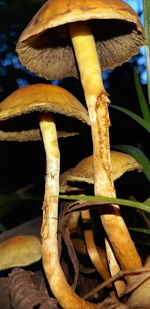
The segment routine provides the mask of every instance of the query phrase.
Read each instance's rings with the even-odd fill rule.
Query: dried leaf
[[[95,276],[95,274],[91,275],[93,276],[86,274],[87,275],[79,273],[79,278],[77,286],[77,292],[79,295],[81,297],[97,286],[99,282],[99,277]],[[92,302],[93,300],[94,299],[100,302],[100,301],[104,295],[103,296],[103,291],[99,291],[101,292],[96,292],[92,297]]]
[[[98,309],[129,309],[129,307],[125,304],[121,303],[119,300],[112,298],[108,298],[104,300],[98,307]]]
[[[142,272],[144,273],[145,271],[145,273],[150,272],[150,267],[140,267],[142,268],[137,268],[126,270],[120,271],[116,274],[110,278],[106,280],[102,283],[100,284],[95,288],[87,294],[82,297],[85,299],[89,299],[89,297],[91,297],[94,293],[99,291],[103,289],[103,288],[107,286],[111,283],[128,275],[133,275],[137,274],[136,275]]]
[[[49,308],[54,309],[58,309],[57,302],[55,299],[49,297],[45,291],[41,291],[33,282],[32,276],[33,278],[34,274],[31,272],[26,271],[20,268],[16,268],[10,273],[9,278],[9,286],[11,301],[13,308],[18,309],[34,309],[35,307],[41,309],[45,309]]]
[[[122,296],[124,296],[128,294],[133,292],[136,289],[142,285],[144,281],[145,282],[150,276],[150,271],[148,271],[141,274],[136,275],[138,274],[136,274],[129,278],[131,279],[128,280],[128,284]]]
[[[61,203],[61,207],[59,221],[59,235],[61,232],[63,239],[63,240],[66,246],[68,254],[74,269],[74,277],[72,285],[71,284],[72,289],[75,289],[77,285],[77,284],[79,269],[78,261],[75,250],[72,243],[70,236],[69,230],[67,225],[69,217],[70,216],[66,215],[67,208],[68,208],[70,203],[68,203],[64,202],[66,203]]]
[[[18,266],[26,266],[38,261],[41,259],[41,246],[40,239],[34,236],[28,235],[29,236],[22,235],[24,236],[17,236],[9,239],[1,243],[0,244],[0,270],[2,270]]]
[[[96,208],[96,206],[103,205],[106,203],[102,202],[92,201],[84,200],[78,200],[70,203],[66,212],[66,214],[72,213],[74,211],[79,211],[83,210],[90,209],[90,210]],[[107,202],[106,204],[108,204]]]
[[[131,294],[126,303],[131,306],[133,306],[136,308],[135,306],[149,306],[150,309],[150,292],[149,294],[150,288],[150,271],[131,277],[131,279],[130,279],[127,287],[124,294],[128,293],[130,292]]]
[[[11,309],[11,307],[9,297],[8,282],[8,278],[6,277],[1,277],[0,280],[0,309]]]

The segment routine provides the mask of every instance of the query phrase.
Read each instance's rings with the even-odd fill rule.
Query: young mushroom
[[[38,121],[40,126],[46,154],[46,168],[45,191],[43,206],[43,218],[41,234],[42,238],[42,258],[44,270],[51,289],[54,295],[62,307],[67,309],[80,308],[95,309],[97,305],[85,301],[75,294],[67,282],[60,265],[59,259],[57,239],[58,217],[59,176],[60,162],[60,157],[57,139],[57,134],[55,120],[57,124],[57,114],[62,114],[65,118],[73,117],[88,124],[89,119],[85,108],[80,104],[78,100],[67,91],[57,86],[38,84],[37,85],[27,86],[19,89],[6,98],[0,105],[0,139],[4,140],[4,135],[7,140],[18,140],[19,134],[22,134],[21,141],[25,136],[25,140],[33,140],[34,130],[36,130],[36,139],[40,138],[40,132],[38,128]],[[12,134],[13,129],[16,134]],[[60,123],[60,127],[64,124]]]
[[[82,186],[78,187],[77,183],[83,183],[85,182],[89,184],[94,184],[94,179],[93,164],[92,155],[81,160],[75,167],[68,170],[61,174],[60,179],[60,191],[63,192],[75,190],[81,190]],[[115,151],[110,151],[111,162],[112,166],[113,180],[120,178],[124,173],[129,171],[136,170],[140,171],[142,167],[137,162],[133,157],[124,153],[119,152]],[[101,275],[104,280],[108,279],[108,274],[106,270],[105,270],[97,249],[94,242],[93,234],[91,229],[87,228],[84,230],[84,234],[87,250],[91,259],[97,270]],[[115,258],[111,249],[109,246],[108,242],[106,242],[107,253],[109,256],[109,263],[111,274],[113,275],[120,270],[119,266],[116,262]],[[77,231],[77,227],[80,214],[78,211],[72,213],[69,219],[68,224],[69,229],[71,233]],[[118,294],[121,295],[125,288],[124,281],[118,281],[115,283]],[[87,225],[89,228],[90,222],[90,215],[88,210],[81,211],[81,215],[83,222],[88,221],[89,223]],[[128,242],[124,242],[124,247],[125,253],[128,249]],[[76,183],[76,187],[74,187],[74,183]],[[113,228],[112,231],[113,234]]]
[[[83,87],[91,124],[93,147],[94,187],[95,195],[110,197],[115,197],[115,191],[112,176],[112,172],[110,158],[109,133],[109,127],[110,123],[107,105],[109,101],[108,97],[103,85],[101,74],[101,70],[113,68],[129,60],[131,56],[137,53],[140,46],[145,44],[143,29],[140,23],[137,15],[132,8],[122,1],[118,0],[106,0],[82,1],[64,0],[63,2],[59,0],[48,0],[42,7],[33,18],[20,37],[17,46],[17,50],[21,63],[37,74],[48,79],[58,79],[70,76],[78,77],[78,68]],[[106,209],[101,216],[102,222],[115,254],[123,269],[141,266],[141,261],[128,232],[125,224],[116,205],[112,205],[109,215]],[[128,243],[128,252],[124,252],[124,242]],[[118,241],[118,234],[123,235],[122,240]],[[115,232],[116,233],[112,233],[112,225]]]
[[[70,169],[66,171],[60,175],[60,192],[63,193],[69,191],[76,190],[80,190],[81,188],[74,187],[73,183],[75,182],[79,183],[81,182],[85,182],[89,184],[94,184],[94,178],[93,163],[92,156],[88,156],[80,161],[75,167]],[[124,173],[135,170],[141,171],[142,170],[142,166],[131,156],[127,154],[120,152],[115,151],[111,151],[110,154],[112,169],[113,179],[114,181],[121,177]]]
[[[41,243],[39,238],[33,235],[18,235],[14,237],[12,237],[0,243],[0,271],[14,267],[25,266],[32,264],[40,260],[41,258]]]

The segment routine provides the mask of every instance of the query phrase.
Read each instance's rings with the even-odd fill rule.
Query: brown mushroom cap
[[[14,267],[21,266],[26,266],[36,262],[40,260],[41,258],[41,246],[40,239],[35,236],[31,235],[19,235],[14,237],[13,237],[0,243],[0,270],[2,270]]]
[[[80,161],[76,166],[61,174],[60,179],[60,192],[65,192],[74,190],[78,190],[80,188],[75,187],[71,187],[67,182],[85,182],[90,184],[94,183],[93,164],[92,156],[89,156]],[[136,170],[136,169],[140,171],[142,168],[140,164],[131,156],[124,153],[119,152],[115,151],[111,151],[111,160],[112,166],[113,180],[115,180],[121,177],[124,173],[129,171]]]
[[[124,153],[113,151],[111,151],[111,161],[112,165],[113,179],[115,180],[121,177],[125,172],[130,171],[137,169],[141,170],[141,167],[133,157]],[[68,178],[69,181],[85,181],[90,183],[94,183],[93,170],[92,156],[89,156],[78,163],[75,168],[71,171],[70,175]]]
[[[78,73],[69,33],[69,23],[80,21],[87,21],[90,23],[95,39],[102,70],[111,69],[129,60],[133,55],[138,53],[138,48],[145,44],[143,29],[135,12],[129,5],[120,0],[82,0],[78,1],[70,0],[48,0],[41,8],[26,27],[19,39],[16,50],[18,52],[21,63],[38,75],[50,79],[59,79],[70,76],[78,77]]]
[[[62,137],[76,135],[74,133],[69,132],[70,131],[70,125],[68,124],[68,128],[66,118],[71,124],[74,122],[74,126],[77,120],[80,120],[87,124],[89,124],[89,118],[86,109],[83,107],[83,105],[70,93],[68,91],[58,86],[48,85],[47,84],[35,84],[35,85],[26,86],[17,90],[10,95],[5,100],[2,101],[0,105],[0,140],[8,140],[8,141],[34,141],[41,139],[37,115],[34,114],[39,112],[45,112],[45,113],[51,112],[56,114],[56,121],[57,121],[58,129],[59,130],[59,125],[62,131],[62,127],[66,132],[62,132],[58,135]],[[73,131],[78,131],[78,127],[76,126],[73,127],[73,125],[71,125],[71,128],[73,128]],[[66,119],[57,119],[62,116],[60,115],[69,116],[69,117],[62,117]],[[74,120],[74,118],[69,119],[69,117],[75,117],[77,120]],[[79,121],[78,121],[78,126],[80,126]]]

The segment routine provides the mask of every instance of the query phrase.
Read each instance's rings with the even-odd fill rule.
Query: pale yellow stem
[[[98,272],[104,280],[104,281],[111,277],[110,276],[108,269],[104,263],[102,258],[101,257],[100,253],[97,249],[93,235],[92,229],[91,226],[91,221],[90,214],[88,210],[84,210],[86,211],[81,211],[81,216],[83,221],[84,235],[86,246],[87,251],[92,262]],[[112,285],[109,285],[110,292],[110,296],[115,297],[115,293],[113,290],[113,289]]]
[[[119,266],[116,262],[116,257],[115,259],[114,253],[110,245],[108,240],[106,238],[105,241],[106,247],[108,262],[111,274],[111,276],[113,276],[120,271],[120,267]],[[123,279],[122,279],[115,281],[114,284],[118,293],[119,298],[123,293],[126,287],[126,285]]]
[[[105,266],[99,255],[98,251],[96,247],[94,239],[93,234],[91,227],[91,223],[90,214],[88,210],[86,210],[81,212],[82,222],[83,220],[84,235],[87,251],[90,257],[92,262],[99,273],[104,280],[107,280],[110,276],[108,270]]]
[[[96,247],[92,229],[91,225],[91,221],[90,214],[88,210],[84,210],[86,211],[79,211],[73,212],[70,217],[68,223],[68,227],[71,235],[72,234],[76,234],[77,232],[78,221],[80,216],[81,215],[83,223],[83,227],[84,237],[86,246],[85,248],[81,240],[82,239],[74,239],[73,237],[73,245],[75,245],[75,248],[79,253],[84,254],[88,254],[93,264],[100,275],[104,280],[107,280],[110,276],[108,269],[108,266],[105,253],[102,249],[103,248],[98,248]],[[115,293],[113,290],[112,286],[110,286],[110,296],[115,297]],[[123,290],[120,291],[120,295],[122,291]],[[104,254],[105,256],[105,261],[104,258]]]
[[[93,145],[93,156],[94,178],[94,187],[95,195],[110,197],[115,197],[116,195],[112,178],[112,171],[110,157],[109,132],[109,127],[110,123],[107,104],[109,101],[102,82],[101,71],[95,45],[94,38],[89,27],[86,22],[70,23],[70,33],[79,69],[81,81],[83,86],[84,92],[89,114],[91,125]],[[132,241],[127,228],[122,217],[121,218],[119,207],[115,205],[110,205],[110,208],[104,207],[101,215],[102,223],[107,234],[115,254],[118,259],[122,269],[127,269],[137,267],[141,267],[141,261],[136,249]]]
[[[88,302],[79,297],[71,288],[67,282],[61,267],[59,260],[57,237],[58,225],[58,207],[59,185],[60,156],[59,151],[57,140],[57,136],[55,124],[51,116],[42,114],[40,117],[40,127],[42,134],[46,155],[46,170],[45,187],[45,191],[43,207],[43,219],[41,232],[42,240],[42,258],[44,270],[52,292],[58,301],[62,308],[67,309],[94,309],[98,308],[98,305]]]
[[[106,161],[103,153],[101,150],[104,145],[100,146],[100,139],[104,139],[103,131],[105,130],[105,126],[109,127],[110,122],[108,112],[106,112],[107,104],[109,100],[103,85],[100,66],[93,35],[92,34],[87,24],[83,22],[79,22],[70,24],[70,32],[73,45],[79,69],[80,73],[81,82],[83,87],[89,115],[90,119],[92,133],[93,147],[93,156],[95,192],[96,196],[98,191],[100,195],[105,196],[112,196],[110,191],[114,191],[113,185],[109,174],[108,178],[108,168],[106,170],[106,165],[111,170],[111,163],[107,160],[104,166],[103,161]],[[97,106],[102,105],[103,116],[101,113],[101,121],[98,125],[97,114]],[[106,143],[108,143],[109,137],[105,133]],[[109,191],[108,188],[108,183],[109,185]]]

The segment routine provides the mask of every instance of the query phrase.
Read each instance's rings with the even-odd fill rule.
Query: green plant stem
[[[140,83],[140,80],[137,72],[135,68],[133,69],[135,85],[137,94],[140,107],[142,114],[144,119],[150,123],[150,113],[149,106],[145,98],[142,87]]]
[[[138,163],[142,166],[142,171],[150,182],[150,162],[146,155],[139,149],[136,147],[129,145],[117,145],[112,147],[115,149],[117,149],[122,151],[134,157]]]
[[[130,111],[129,110],[119,106],[111,104],[110,107],[122,112],[127,115],[129,116],[137,122],[150,133],[150,124],[149,122],[138,115]]]
[[[136,232],[143,233],[149,235],[150,235],[150,229],[140,228],[129,228],[129,230]]]
[[[131,200],[122,199],[118,198],[111,198],[95,196],[85,195],[60,195],[59,198],[69,200],[83,200],[97,202],[102,203],[99,206],[106,204],[117,204],[125,206],[128,206],[134,208],[140,209],[145,211],[149,213],[150,213],[150,206],[144,203],[140,202],[136,202]]]

